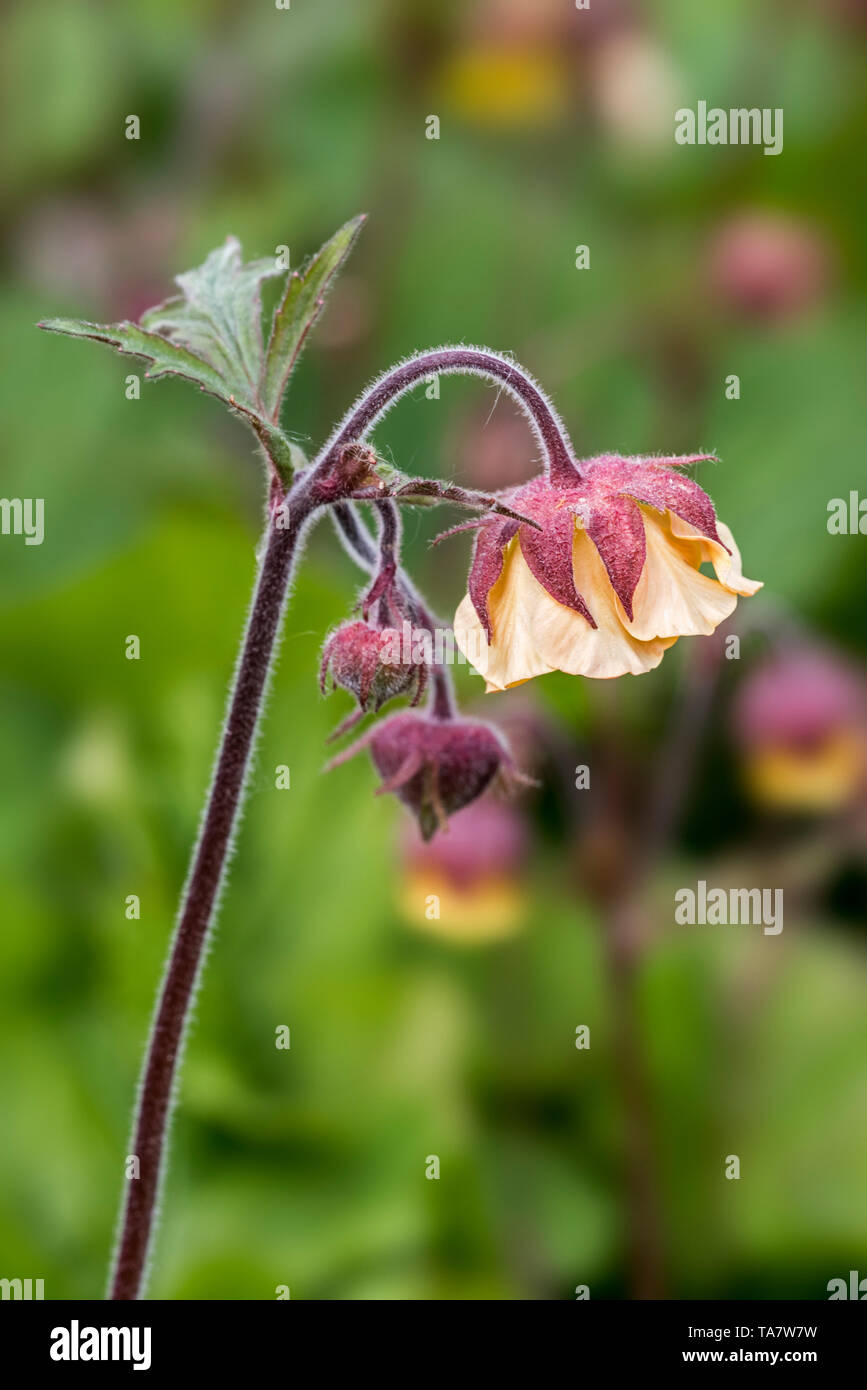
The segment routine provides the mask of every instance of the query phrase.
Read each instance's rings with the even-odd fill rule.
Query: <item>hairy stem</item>
[[[499,383],[515,399],[527,418],[542,448],[546,469],[551,477],[574,480],[580,473],[565,426],[541,389],[525,371],[509,359],[488,350],[471,347],[445,347],[421,354],[391,369],[371,385],[353,405],[326,446],[315,465],[318,472],[330,469],[343,447],[362,439],[395,402],[421,379],[437,374],[466,374],[477,375]]]
[[[550,473],[576,472],[567,433],[543,393],[519,367],[494,353],[472,348],[446,348],[416,357],[384,374],[355,404],[315,462],[284,500],[273,483],[270,507],[272,516],[207,804],[151,1029],[137,1103],[131,1156],[137,1158],[137,1176],[129,1177],[110,1285],[111,1300],[134,1300],[142,1295],[160,1188],[174,1090],[190,1010],[238,816],[260,713],[278,642],[280,626],[299,538],[312,511],[327,499],[321,486],[340,459],[344,446],[359,441],[388,408],[417,381],[433,373],[463,372],[499,380],[520,404],[538,436]],[[374,569],[377,549],[350,507],[338,503],[333,512],[350,550],[365,568]],[[433,709],[441,718],[450,718],[455,711],[450,676],[443,666],[434,671]],[[400,580],[419,622],[432,628],[434,619],[403,575]],[[393,527],[397,517],[386,517],[384,539]]]
[[[299,537],[311,508],[304,495],[290,509],[288,526],[270,525],[237,669],[213,779],[149,1039],[136,1110],[132,1153],[138,1160],[138,1176],[128,1181],[109,1294],[112,1300],[135,1300],[142,1294],[158,1199],[174,1089],[189,1013],[237,819],[261,708],[278,642],[281,620]]]

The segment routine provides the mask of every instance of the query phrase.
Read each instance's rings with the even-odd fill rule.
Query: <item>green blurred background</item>
[[[865,9],[854,0],[602,3],[580,12],[567,0],[269,4],[13,0],[4,8],[0,68],[2,494],[45,498],[45,544],[0,537],[2,703],[0,1276],[44,1278],[47,1298],[101,1297],[146,1026],[197,822],[254,570],[264,484],[248,435],[212,401],[172,382],[124,398],[132,361],[33,331],[46,314],[133,318],[231,232],[252,258],[288,243],[295,267],[356,211],[370,219],[293,381],[283,422],[303,447],[314,448],[368,379],[403,354],[451,340],[511,350],[552,393],[580,452],[718,452],[701,475],[765,592],[738,611],[742,658],[707,671],[681,642],[656,673],[601,688],[558,676],[486,701],[466,670],[458,678],[467,707],[511,725],[543,785],[510,811],[526,856],[480,862],[475,895],[462,879],[451,922],[427,923],[399,806],[378,798],[366,759],[322,777],[326,736],[349,705],[319,698],[314,680],[323,634],[353,606],[359,578],[326,525],[315,534],[294,596],[232,874],[189,1043],[150,1295],[157,1298],[292,1298],[487,1299],[636,1296],[649,1258],[656,1291],[672,1297],[825,1297],[827,1280],[867,1266],[864,777],[839,775],[862,767],[864,726],[858,699],[828,704],[820,733],[779,773],[784,737],[738,734],[737,703],[763,663],[793,644],[858,689],[865,649],[863,537],[827,534],[827,504],[863,481]],[[444,379],[438,401],[419,389],[386,420],[376,439],[400,467],[498,487],[534,472],[533,444],[510,406],[478,383]],[[624,992],[610,950],[623,874],[643,837],[633,804],[649,804],[677,777],[685,800],[640,889],[641,942]],[[673,892],[698,880],[786,888],[785,931],[674,926]],[[785,152],[676,146],[673,111],[697,103],[784,108]],[[454,519],[439,511],[407,521],[407,560],[438,608],[450,615],[466,581],[466,537],[431,552],[425,542]],[[696,679],[708,703],[684,772],[677,736]],[[776,780],[749,776],[758,737],[778,756]],[[634,1252],[642,1203],[654,1249]],[[634,1088],[618,1063],[623,1038],[639,1074]],[[291,791],[274,790],[275,765],[291,766]],[[141,636],[141,661],[123,658],[129,633]],[[572,785],[578,763],[591,766],[591,790]],[[126,895],[141,896],[141,920],[125,920]],[[741,1180],[724,1179],[726,1155],[740,1155]],[[140,116],[141,140],[124,139],[126,115]],[[782,679],[776,698],[783,708],[801,682]],[[291,1050],[274,1048],[277,1025],[291,1027]],[[427,1155],[441,1157],[440,1181],[424,1178]],[[575,1050],[577,1025],[591,1027],[590,1050]],[[591,247],[590,270],[574,268],[579,244]]]

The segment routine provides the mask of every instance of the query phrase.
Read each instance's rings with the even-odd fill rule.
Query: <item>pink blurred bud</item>
[[[707,260],[707,276],[713,297],[728,310],[746,318],[767,321],[781,321],[795,316],[821,300],[827,292],[831,276],[831,258],[827,242],[816,230],[805,223],[785,215],[766,213],[746,213],[733,218],[721,227],[710,244]]]
[[[815,744],[833,730],[863,722],[865,715],[865,694],[862,676],[839,657],[822,649],[803,646],[780,652],[772,656],[750,674],[740,687],[733,713],[735,731],[744,748],[753,748],[776,744],[803,746]]]
[[[403,838],[403,850],[406,862],[413,871],[431,870],[442,874],[455,886],[466,889],[479,880],[490,876],[509,877],[519,872],[526,858],[529,837],[525,821],[513,804],[487,795],[461,810],[451,818],[449,833],[426,842],[415,827],[408,827]]]

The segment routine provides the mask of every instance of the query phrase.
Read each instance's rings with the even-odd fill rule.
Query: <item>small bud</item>
[[[340,454],[336,467],[336,471],[341,479],[347,494],[368,486],[380,486],[380,481],[376,473],[378,459],[376,452],[371,446],[359,442],[355,442],[344,447]]]
[[[417,704],[427,684],[427,665],[413,657],[414,644],[404,642],[402,631],[392,627],[379,627],[360,620],[342,625],[329,639],[324,649],[320,669],[320,688],[325,693],[329,673],[334,684],[352,693],[358,701],[359,709],[349,722],[344,722],[332,737],[344,732],[365,713],[378,710],[391,699],[404,694],[412,694],[412,703]]]
[[[826,293],[831,276],[830,254],[825,241],[813,227],[794,218],[764,213],[747,213],[731,219],[722,225],[709,248],[706,275],[712,296],[731,313],[744,319],[761,322],[779,322],[792,319],[821,300]]]

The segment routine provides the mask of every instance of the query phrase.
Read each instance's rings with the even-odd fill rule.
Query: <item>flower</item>
[[[867,699],[862,675],[833,653],[806,644],[778,651],[750,673],[740,688],[733,710],[733,729],[743,755],[745,780],[752,797],[772,810],[817,813],[837,810],[849,804],[867,784]]]
[[[373,763],[383,780],[376,794],[393,793],[416,816],[423,840],[427,841],[447,824],[448,817],[478,798],[498,775],[507,785],[522,779],[504,742],[490,726],[480,722],[405,711],[385,719],[330,762],[328,771],[369,746]]]
[[[710,456],[629,458],[605,454],[576,466],[574,475],[536,479],[508,494],[509,504],[536,522],[539,530],[511,518],[493,517],[479,527],[466,595],[454,618],[455,639],[461,651],[486,681],[487,691],[503,690],[553,670],[603,679],[654,669],[680,635],[710,634],[735,608],[738,595],[752,595],[762,585],[743,577],[739,552],[729,529],[717,519],[710,499],[696,483],[677,470]],[[701,572],[704,562],[712,563],[717,580]]]
[[[521,924],[526,904],[521,875],[528,848],[528,826],[515,806],[488,793],[457,813],[450,822],[449,833],[427,843],[413,826],[401,840],[403,869],[398,886],[400,907],[408,922],[423,932],[467,945],[503,939],[513,934]],[[428,911],[432,895],[436,900],[436,912]]]

